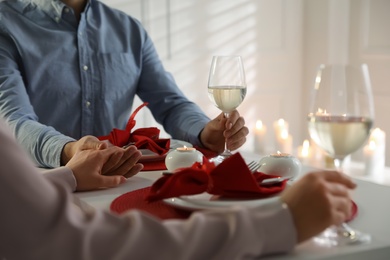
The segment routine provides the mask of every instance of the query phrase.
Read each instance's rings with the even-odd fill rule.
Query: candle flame
[[[370,140],[371,139],[375,139],[375,140],[383,138],[385,135],[384,130],[383,132],[380,128],[376,128],[372,131],[371,136]]]
[[[290,157],[290,154],[281,152],[279,151],[278,150],[275,154],[271,154],[271,156],[276,157]]]
[[[289,133],[288,135],[288,130],[287,129],[283,129],[281,133],[281,138],[285,140],[286,138],[287,140]]]
[[[326,110],[327,109],[318,108],[317,113],[316,111],[316,115],[329,115]]]
[[[315,79],[315,83],[317,83],[317,84],[321,82],[321,77],[319,76],[318,75]]]
[[[285,124],[285,120],[281,118],[281,119],[278,120],[278,125],[280,126],[284,126]]]
[[[256,129],[262,129],[263,128],[263,124],[261,120],[257,120],[256,123]]]
[[[381,133],[381,129],[379,128],[375,128],[372,133],[372,135],[380,135]]]

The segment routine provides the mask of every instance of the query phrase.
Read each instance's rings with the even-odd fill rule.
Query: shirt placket
[[[88,26],[85,12],[83,13],[78,27],[77,34],[80,73],[81,93],[81,135],[84,136],[92,133],[93,129],[93,124],[92,120],[93,116],[93,106],[92,77],[92,73],[93,71],[91,61],[91,56],[90,51],[88,48],[88,37],[86,27]]]

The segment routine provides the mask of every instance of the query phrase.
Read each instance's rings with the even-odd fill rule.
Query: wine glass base
[[[359,231],[348,228],[347,229],[342,226],[338,227],[332,227],[327,229],[319,235],[313,238],[314,242],[319,245],[327,247],[331,247],[349,245],[354,245],[358,244],[367,243],[371,241],[371,237],[369,234],[363,233]]]

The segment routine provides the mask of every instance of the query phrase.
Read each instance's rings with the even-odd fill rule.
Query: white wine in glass
[[[242,59],[240,56],[214,56],[211,64],[208,85],[208,96],[215,106],[223,112],[225,117],[228,118],[230,112],[236,109],[241,104],[245,97],[246,93],[246,82],[244,69]],[[219,163],[221,162],[232,154],[226,146],[226,141],[225,143],[225,149],[223,153],[211,159],[214,163]]]
[[[367,65],[321,65],[318,69],[313,90],[313,95],[311,99],[310,111],[308,115],[308,127],[310,136],[315,143],[327,153],[330,157],[334,158],[334,162],[337,169],[342,172],[343,162],[346,157],[360,148],[365,143],[369,136],[373,126],[374,116],[374,107],[370,80]],[[328,246],[336,246],[350,244],[354,244],[371,241],[370,235],[353,229],[345,223],[341,224],[343,225],[330,227],[314,239],[317,243]]]

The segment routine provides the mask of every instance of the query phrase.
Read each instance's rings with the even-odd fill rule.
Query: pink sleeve
[[[250,210],[242,208],[234,208],[229,210],[199,213],[193,214],[189,220],[185,221],[172,220],[163,222],[138,211],[131,211],[121,217],[104,211],[84,211],[75,205],[71,187],[63,182],[54,180],[49,181],[40,174],[24,153],[15,143],[2,125],[0,125],[0,204],[1,208],[0,221],[0,258],[13,259],[73,259],[94,260],[105,259],[236,259],[249,258],[266,254],[291,251],[296,243],[296,233],[290,213],[277,198],[269,205]]]
[[[68,185],[72,190],[73,192],[74,190],[75,192],[77,183],[72,171],[70,168],[63,166],[65,167],[54,168],[56,169],[45,170],[43,176],[48,180],[52,182],[55,181],[59,181],[64,183],[64,185]]]

